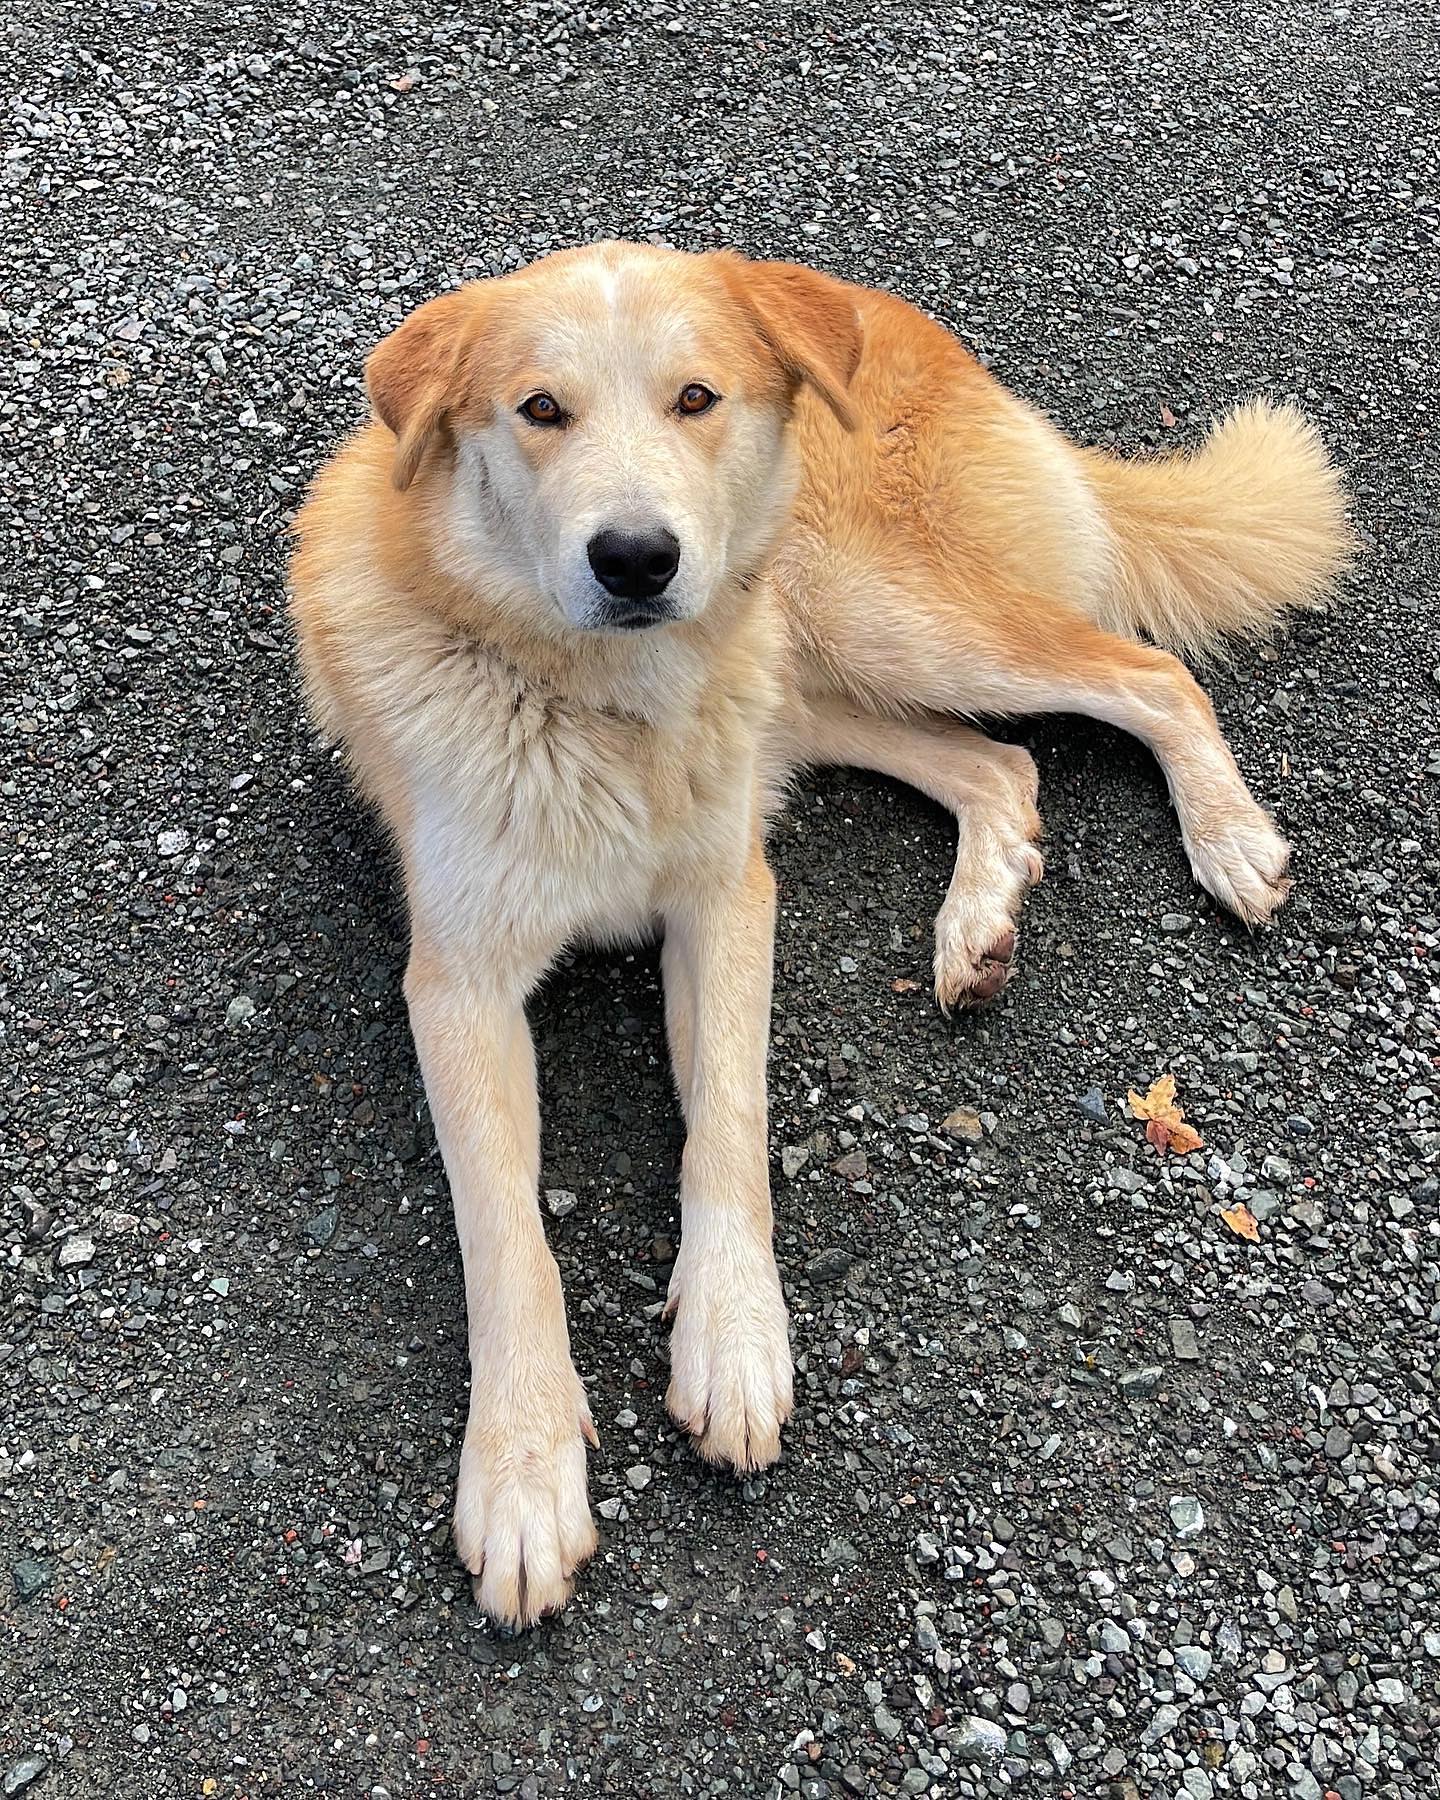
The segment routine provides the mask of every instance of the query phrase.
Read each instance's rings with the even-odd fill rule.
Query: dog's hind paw
[[[986,1004],[1000,995],[1013,970],[1017,941],[1016,919],[1027,890],[1043,877],[1044,863],[1030,831],[1038,835],[1039,823],[1032,810],[1023,825],[1009,826],[1004,831],[964,824],[952,883],[935,925],[934,981],[937,1004],[946,1016],[956,1009]]]
[[[1183,835],[1194,878],[1218,901],[1250,927],[1269,922],[1291,891],[1290,847],[1260,807],[1243,790],[1230,806],[1217,809],[1199,825],[1192,825]]]

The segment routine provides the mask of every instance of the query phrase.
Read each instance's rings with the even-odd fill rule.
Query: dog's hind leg
[[[841,670],[848,690],[879,712],[890,706],[990,717],[1074,711],[1134,733],[1153,750],[1164,772],[1196,880],[1248,925],[1268,921],[1289,891],[1289,847],[1250,793],[1221,732],[1210,700],[1175,656],[1099,629],[1071,607],[1041,596],[1001,589],[967,595],[938,589],[903,593],[876,586],[861,629],[840,612],[828,619],[830,669]]]
[[[932,723],[899,722],[835,700],[807,702],[788,722],[787,748],[796,766],[844,765],[872,770],[914,787],[954,814],[958,835],[954,872],[935,924],[934,982],[937,1001],[944,1012],[994,999],[1009,977],[1017,940],[1017,918],[1025,893],[1044,873],[1037,842],[1042,828],[1035,805],[1038,777],[1033,758],[1022,748],[999,743],[970,728],[938,720]]]

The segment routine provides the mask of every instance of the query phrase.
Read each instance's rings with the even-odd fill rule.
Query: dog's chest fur
[[[742,864],[758,805],[758,749],[778,699],[775,681],[757,655],[673,653],[667,664],[614,683],[610,693],[577,697],[478,643],[425,631],[412,643],[373,647],[369,715],[386,721],[387,761],[400,779],[411,821],[406,848],[413,904],[457,947],[469,941],[487,962],[499,957],[533,977],[568,940],[621,940],[647,931],[673,891],[728,877]]]

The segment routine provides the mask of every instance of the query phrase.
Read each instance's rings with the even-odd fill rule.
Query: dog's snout
[[[641,531],[604,529],[592,537],[587,546],[589,564],[597,580],[611,594],[622,599],[649,600],[662,593],[676,574],[680,560],[680,544],[675,535],[666,528],[651,528]]]

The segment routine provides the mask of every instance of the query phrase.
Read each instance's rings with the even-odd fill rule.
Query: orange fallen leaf
[[[1234,1207],[1221,1209],[1220,1216],[1233,1233],[1250,1242],[1259,1242],[1258,1222],[1246,1204],[1239,1203]]]
[[[1162,1155],[1169,1151],[1182,1156],[1202,1146],[1202,1140],[1192,1126],[1177,1117],[1175,1122],[1166,1119],[1152,1118],[1147,1121],[1146,1138]]]
[[[1155,1081],[1143,1097],[1131,1089],[1128,1094],[1130,1108],[1135,1117],[1147,1121],[1146,1138],[1161,1156],[1169,1152],[1182,1156],[1202,1147],[1203,1141],[1193,1126],[1185,1122],[1182,1109],[1175,1103],[1176,1084],[1174,1075],[1168,1073]]]

